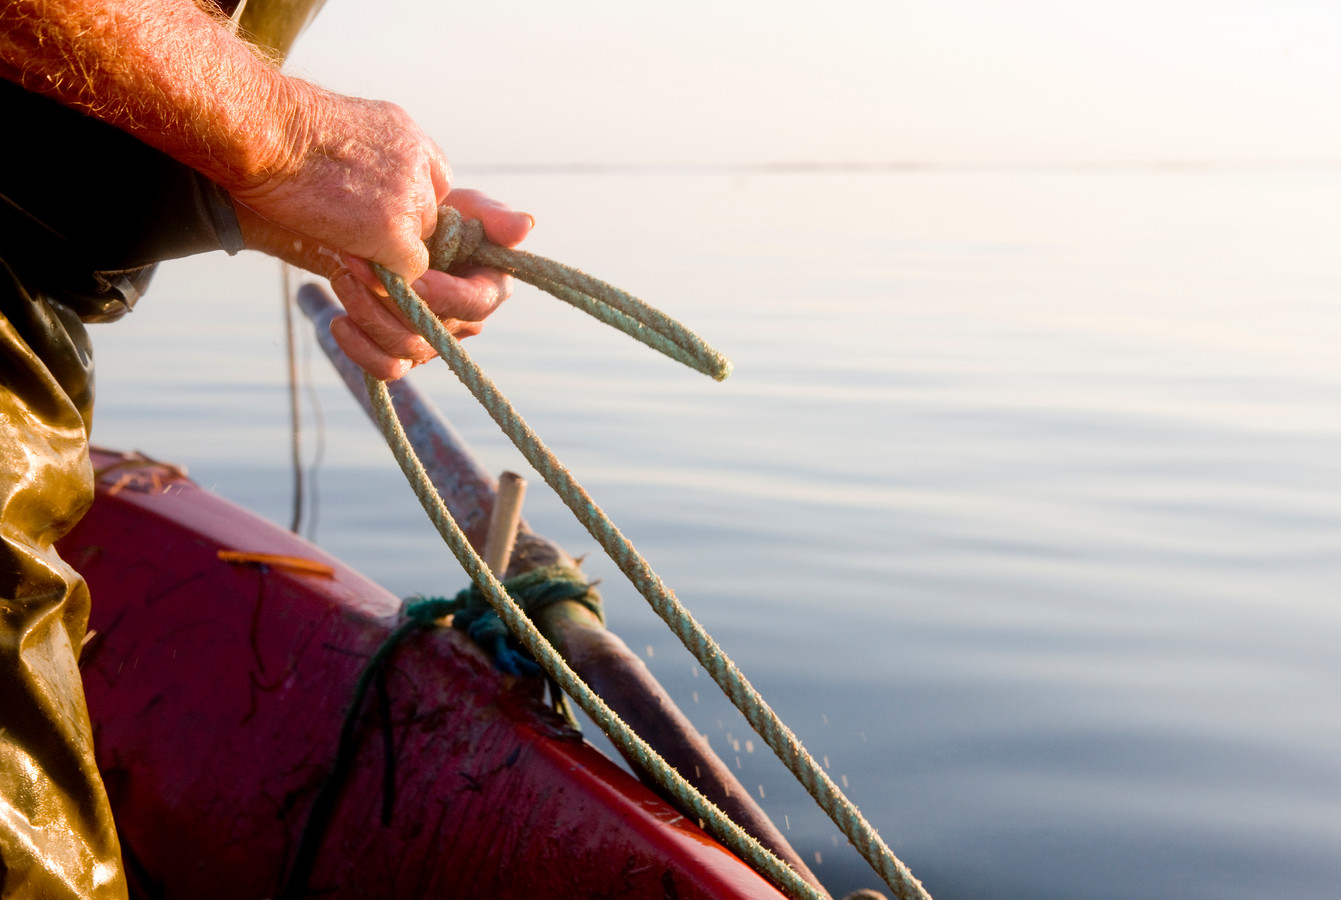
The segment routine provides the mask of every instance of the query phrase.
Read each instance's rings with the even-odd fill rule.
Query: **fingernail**
[[[535,217],[528,213],[523,213],[528,219],[530,223],[530,227],[533,228],[535,227],[536,223]]]
[[[411,287],[414,292],[422,297],[428,288],[423,281],[420,279],[414,281],[411,285]]]

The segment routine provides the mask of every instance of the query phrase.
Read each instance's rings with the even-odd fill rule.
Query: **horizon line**
[[[586,162],[532,163],[461,163],[453,167],[480,174],[571,174],[612,175],[635,174],[781,174],[862,173],[1122,171],[1183,172],[1265,170],[1341,170],[1341,158],[1307,159],[1263,159],[1254,160],[1180,159],[1116,161],[1089,160],[966,162],[900,161],[786,162],[660,163],[608,163]]]

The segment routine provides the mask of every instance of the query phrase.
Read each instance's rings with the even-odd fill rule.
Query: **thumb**
[[[428,270],[430,261],[429,252],[423,241],[415,237],[396,248],[400,253],[396,255],[389,254],[373,261],[379,262],[389,270],[401,276],[408,282],[414,282]]]

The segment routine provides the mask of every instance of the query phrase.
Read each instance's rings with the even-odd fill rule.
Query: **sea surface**
[[[1341,173],[1337,168],[1138,168],[458,172],[458,184],[482,188],[537,216],[529,247],[622,285],[691,325],[735,361],[735,374],[716,385],[525,285],[467,348],[749,676],[938,900],[1333,899],[1341,892]],[[95,442],[186,464],[196,480],[286,526],[294,503],[280,271],[270,259],[216,255],[168,265],[133,316],[95,332],[100,372]],[[300,334],[304,455],[314,496],[300,530],[400,595],[455,592],[465,579],[420,512],[387,451],[307,336]],[[535,476],[525,515],[602,578],[610,624],[640,653],[835,893],[879,883]],[[491,471],[530,470],[442,365],[414,372]]]

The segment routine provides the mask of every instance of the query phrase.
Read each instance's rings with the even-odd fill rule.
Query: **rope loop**
[[[469,263],[472,256],[485,238],[482,224],[477,220],[465,220],[459,211],[445,204],[438,210],[438,224],[433,234],[426,242],[429,251],[431,268],[444,272],[462,269]]]
[[[431,267],[440,271],[459,271],[469,266],[490,267],[514,276],[547,292],[676,360],[719,381],[724,380],[731,372],[731,362],[682,324],[631,294],[572,267],[526,251],[496,245],[486,239],[482,225],[477,219],[465,220],[456,208],[445,205],[438,210],[439,222],[434,234],[425,242],[429,250]]]
[[[555,491],[751,725],[900,900],[930,900],[929,894],[734,664],[476,364],[404,279],[374,262],[373,269],[401,311],[442,358],[533,467]],[[622,722],[556,653],[470,547],[423,470],[394,413],[384,384],[365,376],[378,424],[426,512],[491,606],[560,687],[573,698],[618,747],[701,819],[723,843],[796,897],[820,898],[820,894],[707,800]],[[616,313],[610,323],[643,340],[624,324],[634,322],[663,342],[645,341],[665,353],[665,345],[684,351],[677,359],[720,380],[730,373],[730,363],[682,325],[627,294],[574,270],[520,251],[498,248],[485,240],[471,256],[471,261],[513,273],[548,291],[556,282],[566,288],[554,294],[565,301],[578,292]],[[529,258],[548,264],[542,276],[525,264]]]

